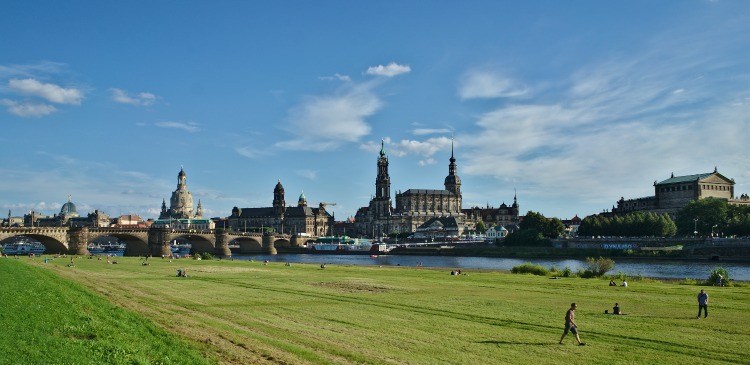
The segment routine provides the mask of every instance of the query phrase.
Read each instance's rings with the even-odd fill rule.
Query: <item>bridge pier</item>
[[[215,249],[214,253],[216,256],[228,258],[232,255],[230,250],[229,245],[228,235],[226,231],[222,229],[216,229],[215,234]]]
[[[169,228],[159,227],[155,228],[151,227],[148,232],[148,244],[151,254],[156,257],[164,256],[168,256],[172,254],[170,247],[171,236]]]
[[[76,255],[81,255],[86,256],[90,254],[87,248],[89,242],[89,229],[86,227],[71,227],[68,231],[68,250],[69,254]]]
[[[275,236],[276,235],[268,234],[264,234],[262,240],[262,247],[264,252],[271,255],[276,255],[277,251],[274,244]]]

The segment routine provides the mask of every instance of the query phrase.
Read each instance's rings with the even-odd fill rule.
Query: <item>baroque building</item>
[[[320,202],[317,208],[309,207],[304,193],[300,194],[296,206],[286,206],[285,191],[279,179],[274,189],[272,206],[268,207],[248,208],[242,208],[234,207],[230,216],[225,219],[229,228],[236,231],[263,231],[268,230],[295,235],[323,236],[331,234],[333,222],[333,216],[326,211],[326,203]]]
[[[678,211],[687,205],[692,201],[707,198],[714,198],[725,199],[729,204],[738,205],[750,205],[750,198],[744,194],[736,198],[734,188],[735,183],[734,179],[728,178],[718,172],[716,167],[713,172],[681,176],[672,175],[667,179],[660,182],[654,181],[654,195],[646,197],[625,200],[623,196],[617,203],[617,207],[613,206],[611,214],[625,214],[636,211],[651,212],[659,214],[667,213],[674,219]]]
[[[192,194],[188,189],[186,181],[187,177],[183,168],[182,167],[178,175],[178,181],[176,190],[172,194],[170,200],[170,207],[167,209],[165,200],[163,200],[159,219],[202,219],[203,212],[200,199],[195,213],[193,211],[193,198]]]
[[[396,193],[394,210],[390,193],[391,181],[388,170],[389,160],[382,140],[381,147],[377,161],[377,175],[375,181],[375,194],[367,207],[361,207],[355,215],[354,226],[356,233],[366,236],[377,237],[395,233],[409,233],[416,232],[422,227],[421,231],[428,228],[422,226],[428,223],[445,225],[450,221],[451,235],[462,235],[466,229],[472,230],[479,220],[490,219],[491,224],[518,224],[518,205],[514,198],[514,207],[503,206],[499,209],[488,209],[475,208],[468,210],[462,210],[462,182],[458,174],[456,160],[452,142],[447,175],[443,182],[444,189],[410,189]]]

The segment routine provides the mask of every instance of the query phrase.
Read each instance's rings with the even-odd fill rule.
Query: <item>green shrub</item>
[[[563,269],[562,274],[563,277],[568,277],[572,276],[572,270],[567,266]]]
[[[708,285],[719,285],[730,286],[730,277],[729,273],[725,268],[721,267],[716,267],[710,274],[706,283]],[[721,277],[721,283],[719,280]]]
[[[520,265],[519,265],[512,268],[511,272],[515,274],[532,274],[541,276],[545,276],[549,274],[549,270],[541,265],[536,265],[529,263],[525,263]]]
[[[199,258],[202,260],[211,260],[215,257],[209,252],[199,252],[194,255],[194,259],[198,259]]]
[[[601,277],[607,272],[613,269],[615,264],[613,260],[608,258],[600,257],[596,259],[589,257],[586,260],[587,267],[585,271],[589,277]]]

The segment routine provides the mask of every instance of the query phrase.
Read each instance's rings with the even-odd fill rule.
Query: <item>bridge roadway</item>
[[[147,228],[77,227],[13,227],[9,228],[0,228],[0,244],[8,243],[13,237],[24,236],[34,239],[42,243],[46,249],[45,253],[64,253],[80,255],[85,255],[89,253],[87,248],[89,244],[102,237],[113,237],[126,244],[125,256],[150,255],[158,256],[171,254],[170,245],[175,239],[184,239],[191,243],[193,252],[209,252],[218,256],[227,257],[231,256],[229,245],[234,244],[239,246],[239,252],[243,254],[252,254],[256,253],[277,254],[276,247],[300,247],[310,241],[314,241],[315,237],[302,237],[294,235],[250,233],[230,231],[222,229],[208,230],[180,230],[158,227]]]

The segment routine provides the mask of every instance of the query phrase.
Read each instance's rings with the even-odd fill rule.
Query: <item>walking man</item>
[[[576,324],[574,320],[575,315],[575,311],[577,307],[576,303],[572,303],[570,309],[566,312],[565,319],[565,328],[559,343],[562,344],[565,337],[569,331],[574,334],[580,347],[586,345],[580,339]]]
[[[697,297],[699,309],[697,318],[700,319],[701,311],[702,309],[704,312],[704,318],[706,318],[708,314],[708,295],[703,288],[701,290]]]

